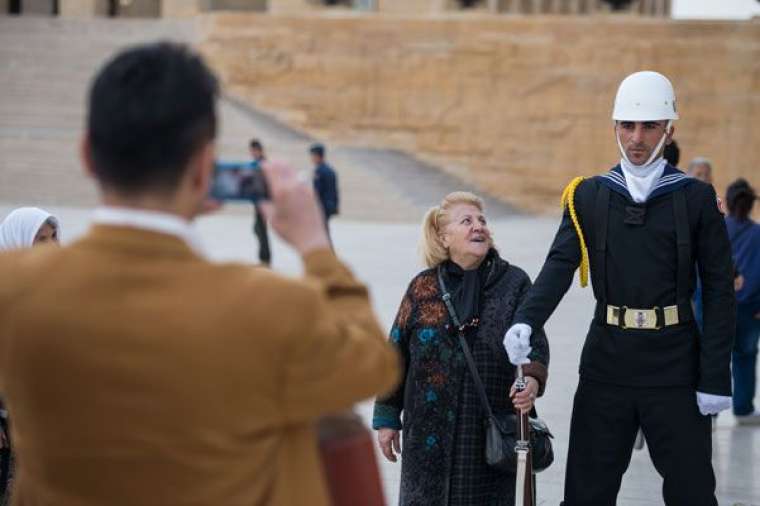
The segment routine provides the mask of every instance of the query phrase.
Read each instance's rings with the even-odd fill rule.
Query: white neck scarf
[[[33,246],[34,240],[41,226],[50,219],[56,228],[58,228],[58,222],[56,218],[49,213],[41,209],[33,207],[24,207],[13,210],[0,224],[0,250],[7,250],[29,248]]]
[[[667,163],[664,158],[660,158],[648,164],[637,166],[630,163],[623,157],[620,162],[621,168],[626,181],[627,188],[634,202],[641,203],[645,202],[660,179]]]

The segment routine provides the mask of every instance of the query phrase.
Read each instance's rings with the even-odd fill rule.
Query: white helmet
[[[680,119],[676,110],[676,99],[672,84],[664,75],[653,71],[640,71],[630,75],[623,80],[618,89],[614,104],[612,119],[619,121],[645,121],[673,120]]]

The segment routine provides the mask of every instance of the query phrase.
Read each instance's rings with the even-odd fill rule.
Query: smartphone
[[[256,202],[269,199],[268,186],[264,174],[260,167],[250,162],[219,162],[215,163],[213,178],[211,186],[210,195],[214,200],[225,201],[234,200]]]

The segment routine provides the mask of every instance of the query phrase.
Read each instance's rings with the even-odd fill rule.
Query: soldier
[[[730,356],[735,329],[735,297],[733,293],[731,251],[725,226],[713,187],[678,171],[663,159],[663,147],[673,136],[673,121],[678,119],[672,85],[664,75],[650,71],[633,73],[621,83],[613,106],[614,130],[622,158],[619,164],[605,174],[588,179],[576,178],[563,193],[564,216],[543,268],[505,336],[504,343],[512,363],[526,363],[531,330],[542,328],[570,286],[575,269],[580,265],[581,285],[586,286],[590,264],[596,307],[580,360],[580,379],[574,400],[565,483],[564,506],[614,506],[639,425],[646,437],[654,465],[664,480],[663,495],[667,505],[717,506],[711,456],[710,416],[731,406]],[[700,336],[694,321],[690,301],[698,271],[703,284],[704,332]]]

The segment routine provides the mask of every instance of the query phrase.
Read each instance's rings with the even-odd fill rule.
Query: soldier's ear
[[[668,145],[672,143],[675,130],[675,126],[673,125],[672,124],[669,131],[667,134],[666,140],[666,144]]]

